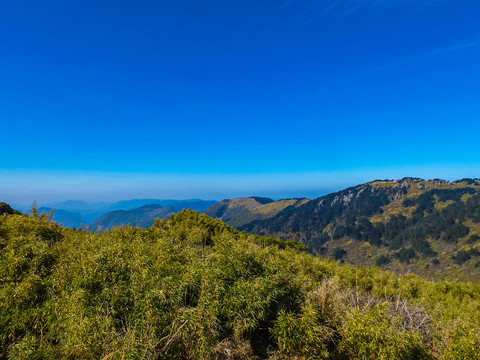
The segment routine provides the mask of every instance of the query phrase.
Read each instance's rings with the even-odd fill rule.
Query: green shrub
[[[334,250],[333,255],[334,259],[337,260],[341,260],[347,253],[344,249],[340,247],[336,247]]]
[[[376,259],[375,265],[379,267],[381,267],[390,263],[390,260],[388,256],[382,255]]]
[[[354,359],[429,359],[432,355],[438,359],[477,359],[480,347],[480,285],[467,283],[429,282],[411,274],[402,276],[377,269],[356,268],[314,256],[271,238],[263,238],[243,233],[197,212],[183,211],[168,220],[157,220],[151,228],[144,230],[128,226],[97,233],[62,228],[49,221],[46,216],[0,215],[0,359],[249,359],[253,358]]]
[[[279,347],[279,353],[288,356],[297,356],[303,358],[328,359],[330,354],[328,348],[333,339],[333,330],[320,322],[317,315],[313,309],[306,309],[302,314],[296,315],[291,313],[281,312],[272,330]]]
[[[431,359],[432,357],[428,350],[422,343],[420,334],[413,333],[402,330],[397,319],[387,315],[385,307],[381,305],[364,311],[356,310],[356,309],[349,311],[341,330],[342,334],[342,340],[339,346],[341,350],[348,358],[369,360],[380,359]]]

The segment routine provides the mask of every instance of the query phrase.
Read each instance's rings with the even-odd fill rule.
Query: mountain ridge
[[[110,229],[116,226],[125,225],[130,225],[142,228],[147,228],[151,226],[156,218],[162,219],[167,218],[172,214],[179,212],[180,210],[172,207],[168,205],[164,206],[157,204],[152,204],[148,205],[145,205],[135,209],[129,210],[115,210],[107,213],[101,216],[88,225],[90,229],[96,231],[99,229]]]
[[[464,179],[453,181],[437,179],[429,180],[409,177],[397,180],[376,180],[354,186],[313,199],[301,198],[275,200],[259,197],[252,197],[222,200],[204,210],[205,214],[219,219],[241,231],[269,237],[302,242],[311,253],[359,266],[372,267],[376,266],[402,273],[415,273],[428,278],[459,280],[464,281],[468,278],[480,281],[480,181],[476,179]],[[126,211],[114,211],[103,215],[91,224],[90,229],[95,230],[100,226],[106,229],[119,225],[128,224],[145,228],[151,226],[156,218],[167,218],[172,213],[179,212],[180,208],[152,204]],[[55,220],[61,222],[60,212]]]
[[[241,223],[238,218],[224,219],[229,224],[240,230],[255,234],[299,241],[305,244],[311,253],[360,266],[377,266],[403,273],[413,272],[431,278],[447,278],[465,281],[468,275],[480,280],[480,201],[480,182],[476,179],[465,179],[449,181],[439,179],[427,180],[409,177],[397,180],[377,180],[351,187],[307,201],[297,207],[287,206],[268,218]],[[249,217],[243,213],[240,218]]]
[[[217,200],[188,199],[184,200],[141,199],[132,199],[130,200],[124,200],[113,203],[102,202],[94,203],[90,203],[78,200],[69,200],[62,202],[49,204],[48,206],[43,206],[38,209],[40,212],[44,211],[48,213],[54,209],[54,214],[52,219],[62,226],[73,228],[84,228],[94,223],[95,229],[99,224],[97,220],[103,216],[101,221],[105,221],[105,215],[118,210],[128,211],[137,209],[141,207],[153,205],[170,206],[177,212],[183,209],[189,209],[202,211],[215,204]],[[108,224],[109,227],[120,225],[125,225],[132,222],[132,218],[128,217],[124,220],[118,214],[110,216],[117,219]],[[155,220],[152,217],[151,221],[146,221],[142,226],[149,226]],[[24,209],[28,214],[31,209]]]
[[[232,226],[236,227],[240,227],[253,221],[268,219],[287,207],[290,206],[298,206],[309,200],[305,198],[284,199],[275,201],[269,198],[249,197],[244,198],[228,199],[223,200],[205,210],[204,213],[213,218],[218,218]]]

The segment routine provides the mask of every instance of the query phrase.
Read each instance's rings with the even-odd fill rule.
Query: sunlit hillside
[[[307,254],[301,244],[242,233],[223,223],[193,211],[182,211],[168,220],[156,220],[151,228],[120,227],[100,233],[63,228],[50,221],[47,214],[33,216],[6,214],[0,216],[0,358],[7,359],[478,359],[480,355],[480,285],[468,283],[430,282],[413,275],[402,276],[377,269],[360,269]]]
[[[276,201],[244,212],[236,216],[222,219],[229,224],[245,232],[277,237],[287,240],[296,240],[305,244],[309,251],[318,255],[360,266],[372,267],[377,266],[403,273],[414,273],[434,279],[445,279],[465,281],[480,280],[480,181],[473,179],[464,179],[452,182],[441,180],[425,180],[412,178],[390,181],[374,181],[322,196],[312,200],[303,200],[295,205],[285,207],[263,219],[255,218],[255,212],[266,206],[273,206]]]

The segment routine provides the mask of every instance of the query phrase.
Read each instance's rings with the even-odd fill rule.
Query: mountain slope
[[[95,233],[64,228],[48,220],[48,216],[0,215],[0,359],[208,359],[212,360],[269,359],[363,359],[474,360],[480,358],[480,286],[476,284],[433,283],[412,275],[401,276],[377,269],[357,269],[289,248],[283,249],[261,237],[239,232],[219,221],[193,211],[182,211],[170,219],[157,221],[148,229],[125,227]]]
[[[231,200],[227,199],[220,202],[205,210],[204,213],[213,218],[218,218],[230,225],[236,227],[240,227],[251,222],[270,218],[282,210],[289,206],[297,207],[310,200],[304,198],[298,199],[287,199],[275,201],[269,198],[251,197],[246,198],[240,198]]]
[[[453,182],[438,180],[425,181],[421,179],[406,178],[401,180],[391,181],[376,181],[350,188],[312,200],[296,208],[288,207],[269,219],[251,222],[238,228],[252,233],[302,241],[313,252],[357,265],[370,266],[378,265],[393,270],[404,272],[414,272],[432,277],[444,277],[461,280],[480,279],[480,181],[468,179]]]
[[[0,215],[22,214],[20,212],[11,208],[10,205],[3,202],[0,202]]]
[[[152,205],[147,205],[131,210],[118,210],[106,213],[98,218],[89,225],[89,229],[96,230],[99,226],[103,229],[110,229],[116,226],[125,225],[132,225],[137,227],[146,228],[151,226],[156,218],[162,218],[160,219],[168,218],[172,214],[178,212],[179,210],[170,206],[163,206],[156,204],[150,204]]]

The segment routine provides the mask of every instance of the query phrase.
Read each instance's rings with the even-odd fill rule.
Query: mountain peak
[[[16,214],[21,214],[20,212],[12,208],[11,207],[9,204],[2,202],[0,202],[0,215],[7,214],[7,215]]]

